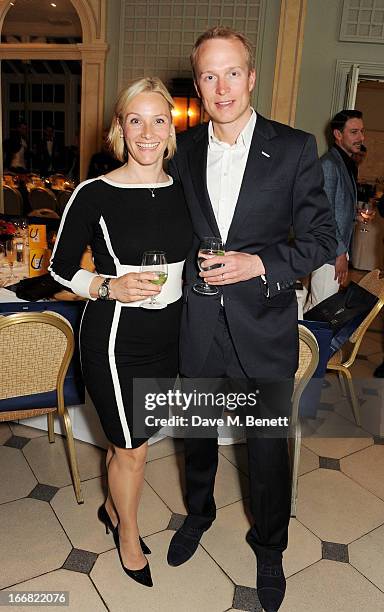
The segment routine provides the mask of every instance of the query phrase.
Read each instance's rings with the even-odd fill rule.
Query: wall
[[[280,0],[201,0],[197,1],[185,0],[143,0],[139,3],[135,1],[125,0],[124,5],[120,61],[120,81],[122,85],[134,79],[147,75],[157,75],[169,84],[172,78],[180,77],[191,78],[189,55],[194,42],[199,35],[209,27],[219,24],[230,26],[247,34],[255,46],[258,78],[254,94],[254,101],[261,113],[269,115],[271,106],[272,86],[276,51],[280,6]]]
[[[375,182],[375,178],[382,177],[381,182],[384,183],[384,84],[370,81],[366,81],[359,84],[356,99],[356,108],[363,111],[364,124],[365,128],[365,144],[369,150],[366,158],[359,168],[359,177],[369,182]]]
[[[373,62],[384,62],[384,45],[358,42],[342,42],[338,41],[343,4],[343,0],[308,0],[301,71],[296,116],[296,126],[307,131],[314,133],[318,141],[319,152],[323,153],[327,147],[324,131],[331,114],[332,97],[337,59],[350,60],[352,64],[360,61]]]
[[[122,4],[124,3],[124,0],[114,0],[107,2],[107,15],[106,36],[108,47],[106,62],[105,81],[105,91],[104,124],[107,128],[110,123],[113,111],[114,104],[119,88],[119,54]]]

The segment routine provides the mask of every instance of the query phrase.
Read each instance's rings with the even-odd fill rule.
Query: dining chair
[[[362,341],[367,330],[382,308],[384,304],[384,276],[382,279],[380,269],[375,269],[364,276],[358,284],[379,299],[361,323],[353,332],[349,338],[333,356],[329,360],[327,364],[327,369],[337,371],[343,394],[347,397],[349,397],[357,426],[361,424],[359,411],[359,407],[354,388],[351,371],[350,370],[354,363],[357,356]]]
[[[57,203],[57,199],[52,191],[44,187],[32,187],[29,192],[29,199],[32,210],[45,208],[53,210],[56,212],[58,207]]]
[[[63,213],[68,202],[71,197],[73,192],[69,190],[61,190],[63,191],[58,191],[56,197],[57,197],[58,205],[58,212],[61,217]]]
[[[54,416],[56,412],[62,420],[66,436],[70,469],[76,498],[79,504],[83,503],[83,499],[71,421],[64,401],[64,381],[74,350],[75,343],[72,327],[65,317],[55,312],[23,312],[0,317],[0,361],[2,369],[2,375],[0,379],[0,422],[24,419],[47,414],[48,438],[50,443],[55,442],[54,425]]]
[[[4,184],[3,186],[4,204],[4,210],[5,214],[21,216],[23,213],[23,200],[21,195],[19,191],[12,187],[8,186]]]
[[[294,385],[294,389],[292,397],[292,410],[290,424],[290,432],[288,440],[291,469],[291,516],[296,517],[298,485],[298,477],[301,446],[301,430],[299,409],[301,396],[305,388],[316,370],[319,360],[319,347],[316,339],[313,333],[304,326],[299,324],[298,326],[299,334],[299,364],[295,376]]]

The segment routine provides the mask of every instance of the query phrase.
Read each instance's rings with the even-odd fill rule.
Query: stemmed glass
[[[16,244],[14,240],[10,239],[11,240],[7,240],[5,245],[6,249],[6,258],[8,262],[10,269],[10,275],[9,280],[13,280],[15,278],[13,270],[13,266],[16,260],[17,254],[16,248]]]
[[[361,224],[360,231],[363,232],[369,232],[369,230],[367,226],[369,221],[372,219],[373,208],[373,204],[370,200],[366,202],[359,202],[360,205],[359,210],[360,215],[363,220]]]
[[[0,287],[3,287],[6,283],[8,279],[3,276],[3,272],[5,272],[5,267],[4,263],[6,260],[6,249],[4,244],[0,242]]]
[[[197,259],[198,266],[201,272],[222,267],[222,264],[215,264],[211,266],[203,268],[201,264],[210,256],[214,256],[216,255],[223,256],[225,253],[225,249],[224,244],[220,238],[214,237],[204,237],[200,243]],[[200,295],[213,296],[219,293],[217,286],[209,285],[206,280],[202,280],[202,281],[193,285],[193,290]]]
[[[167,280],[168,274],[168,267],[166,257],[164,251],[157,251],[148,251],[143,253],[141,268],[141,272],[151,272],[156,273],[158,278],[150,281],[152,283],[161,287]],[[144,301],[141,305],[142,308],[151,310],[154,309],[164,309],[168,304],[157,301],[156,296],[151,296],[149,303]]]

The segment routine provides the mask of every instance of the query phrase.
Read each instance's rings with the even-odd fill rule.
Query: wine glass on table
[[[363,221],[362,222],[360,230],[362,232],[369,232],[369,230],[367,226],[369,221],[373,218],[374,215],[373,204],[372,200],[370,200],[366,202],[362,202],[359,211],[361,217]]]
[[[200,271],[206,271],[222,267],[223,264],[215,264],[211,266],[202,267],[203,262],[213,256],[221,256],[225,255],[225,249],[224,244],[220,238],[214,237],[204,237],[200,243],[197,260]],[[219,293],[218,287],[209,284],[204,280],[193,285],[193,290],[200,295],[213,296]]]
[[[6,249],[5,244],[4,244],[0,242],[0,287],[3,287],[6,283],[8,279],[8,274],[6,277],[5,272],[6,253]]]
[[[149,282],[159,286],[164,285],[168,277],[168,267],[165,252],[153,250],[144,252],[142,259],[141,272],[151,272],[156,273],[157,277]],[[151,310],[154,309],[163,309],[168,305],[157,300],[156,296],[151,296],[149,303],[144,301],[141,305],[142,308]]]
[[[6,252],[6,258],[8,262],[10,269],[10,274],[9,279],[10,281],[15,279],[13,268],[17,256],[16,245],[15,241],[12,239],[8,239],[5,244]]]

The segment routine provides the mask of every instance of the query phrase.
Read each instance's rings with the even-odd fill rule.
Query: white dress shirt
[[[256,112],[252,109],[252,113],[248,122],[233,145],[219,141],[214,135],[212,122],[210,121],[208,127],[207,181],[208,192],[215,216],[222,240],[226,242],[230,226],[232,221],[244,174],[257,117]]]

